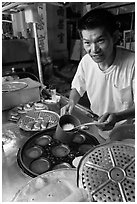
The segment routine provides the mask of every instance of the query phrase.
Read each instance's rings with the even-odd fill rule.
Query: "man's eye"
[[[90,45],[90,43],[86,41],[83,43],[86,45]]]
[[[101,39],[97,41],[99,42],[97,43],[101,43],[100,44],[105,42],[105,39]]]

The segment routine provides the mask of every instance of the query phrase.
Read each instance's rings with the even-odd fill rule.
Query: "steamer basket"
[[[88,192],[90,201],[101,202],[135,202],[135,149],[133,144],[120,141],[114,141],[116,142],[109,143],[102,145],[97,146],[93,149],[84,155],[79,164],[78,168],[78,172],[77,183],[80,188],[84,188]]]

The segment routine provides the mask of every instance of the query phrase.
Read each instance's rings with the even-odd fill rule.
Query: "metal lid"
[[[103,202],[134,202],[135,200],[135,149],[133,144],[128,144],[124,142],[118,142],[109,143],[102,145],[97,146],[85,155],[81,160],[78,167],[78,176],[77,180],[79,188],[83,188],[88,191],[90,201]]]

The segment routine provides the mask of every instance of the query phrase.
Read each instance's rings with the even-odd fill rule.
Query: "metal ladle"
[[[90,122],[82,124],[79,125],[74,127],[73,129],[67,131],[69,132],[74,131],[79,129],[83,129],[87,126],[94,125],[99,125],[97,126],[102,125],[104,125],[108,123],[106,122],[100,123],[97,121],[93,121],[95,122]]]

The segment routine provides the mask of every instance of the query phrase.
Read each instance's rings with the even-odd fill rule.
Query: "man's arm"
[[[69,101],[73,101],[74,106],[77,104],[81,96],[80,95],[76,89],[75,88],[70,91]]]
[[[122,120],[133,118],[135,118],[135,103],[132,107],[126,110],[116,113],[116,122],[118,122]]]
[[[63,108],[62,107],[60,112],[61,116],[65,114],[71,114],[73,109],[74,109],[75,106],[78,102],[81,96],[80,95],[75,88],[71,90],[70,93],[68,104],[67,105],[66,104]]]
[[[132,106],[132,107],[126,110],[120,112],[114,113],[108,113],[108,112],[101,116],[99,120],[100,123],[104,122],[105,123],[101,126],[98,127],[103,130],[103,131],[112,129],[115,125],[116,123],[121,121],[123,120],[135,118],[135,105]]]

